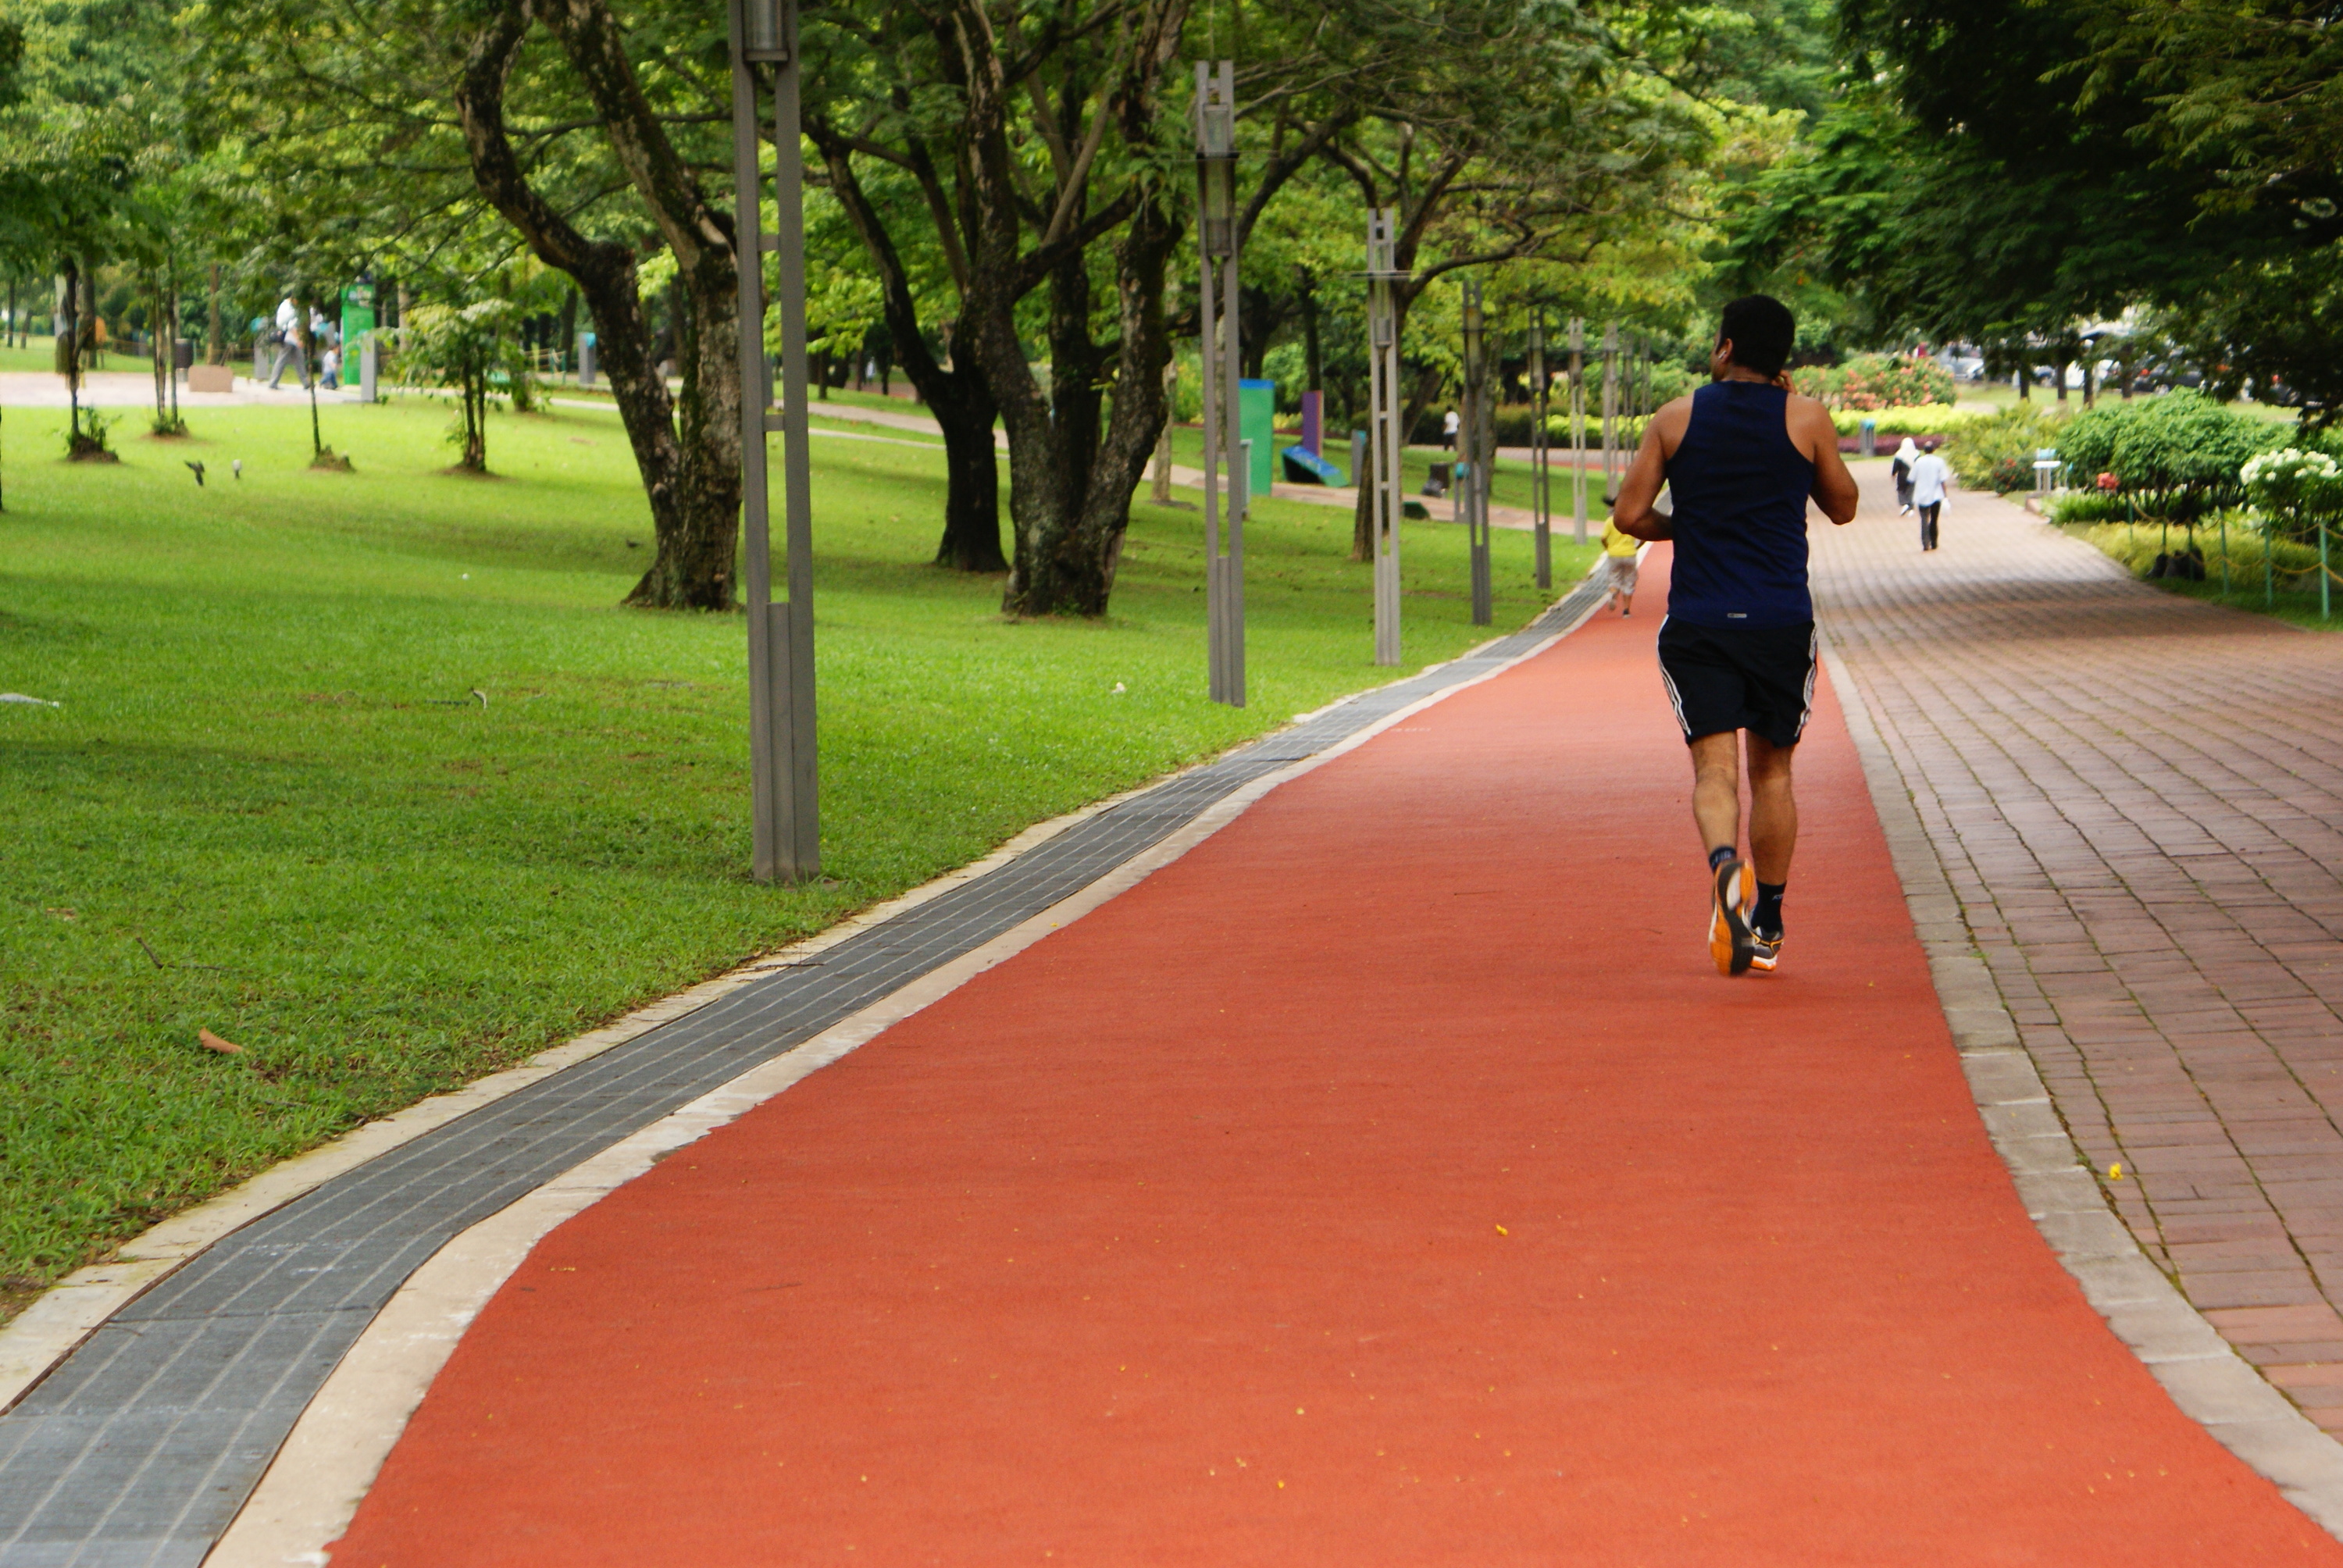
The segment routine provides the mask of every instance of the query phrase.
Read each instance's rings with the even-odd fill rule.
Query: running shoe
[[[1753,929],[1750,970],[1755,972],[1771,973],[1775,970],[1785,934],[1779,931],[1769,933]]]
[[[1748,877],[1743,862],[1735,859],[1725,861],[1715,872],[1709,937],[1712,955],[1722,976],[1739,976],[1751,967],[1755,947],[1748,918],[1751,903]]]

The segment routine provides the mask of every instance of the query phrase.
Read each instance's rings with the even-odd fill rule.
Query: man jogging
[[[1721,974],[1775,970],[1784,938],[1782,906],[1797,831],[1791,759],[1810,710],[1817,657],[1807,573],[1806,503],[1809,496],[1835,525],[1853,520],[1859,494],[1838,452],[1836,430],[1820,402],[1790,392],[1783,369],[1795,337],[1792,314],[1773,297],[1754,295],[1726,305],[1711,359],[1712,384],[1665,406],[1652,419],[1614,506],[1614,522],[1630,536],[1675,542],[1668,608],[1656,641],[1664,687],[1691,750],[1694,812],[1708,858],[1711,890],[1710,950]],[[1744,731],[1750,784],[1752,867],[1740,859],[1739,736]],[[1673,497],[1673,515],[1654,509],[1664,482]]]

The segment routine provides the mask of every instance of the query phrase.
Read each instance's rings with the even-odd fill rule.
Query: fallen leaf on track
[[[225,1054],[245,1054],[245,1048],[223,1039],[207,1029],[199,1029],[198,1040],[203,1047],[213,1051]]]

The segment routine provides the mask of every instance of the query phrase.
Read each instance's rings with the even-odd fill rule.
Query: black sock
[[[1708,858],[1710,871],[1715,872],[1735,855],[1735,846],[1728,845],[1711,849]]]
[[[1756,885],[1757,896],[1751,918],[1752,929],[1778,935],[1783,928],[1781,903],[1786,889],[1786,883],[1769,883],[1759,881]]]

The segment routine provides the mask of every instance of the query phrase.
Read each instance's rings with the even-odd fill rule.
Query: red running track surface
[[[332,1558],[337,1567],[852,1564],[1808,1565],[2343,1563],[2343,1551],[2181,1413],[2088,1308],[2025,1215],[1973,1110],[1836,704],[1825,689],[1799,759],[1804,828],[1781,974],[1724,980],[1706,958],[1702,849],[1687,818],[1688,769],[1652,665],[1664,550],[1640,602],[1278,790],[1180,861],[608,1198],[541,1243],[458,1347]]]

